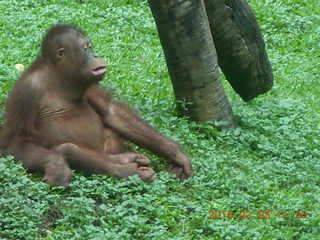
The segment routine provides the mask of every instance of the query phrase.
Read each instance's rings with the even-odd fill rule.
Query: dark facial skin
[[[80,82],[86,85],[94,83],[100,81],[103,77],[106,71],[106,65],[104,61],[95,54],[93,48],[92,43],[89,38],[81,34],[75,30],[72,30],[64,36],[62,41],[66,43],[65,46],[60,48],[56,50],[56,55],[58,60],[56,68],[63,70],[63,75],[75,80],[79,83]],[[81,68],[78,67],[81,66]]]
[[[52,185],[58,185],[67,187],[72,177],[72,169],[81,170],[91,174],[101,174],[112,175],[118,178],[125,178],[137,174],[144,181],[149,182],[153,180],[154,171],[150,167],[150,160],[141,154],[127,151],[123,141],[129,141],[147,149],[168,160],[170,171],[183,181],[193,176],[193,172],[190,161],[179,145],[161,134],[126,107],[118,103],[113,102],[110,92],[102,90],[97,83],[103,79],[106,72],[106,64],[102,59],[96,56],[93,50],[92,43],[83,32],[69,25],[56,25],[49,30],[42,43],[42,54],[22,75],[12,90],[6,104],[5,119],[5,124],[0,136],[0,147],[3,153],[15,156],[15,160],[21,160],[24,167],[31,171],[39,171],[44,173],[42,181]]]

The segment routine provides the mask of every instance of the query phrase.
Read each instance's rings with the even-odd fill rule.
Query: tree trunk
[[[186,110],[180,108],[180,112],[189,115],[191,120],[200,121],[227,121],[231,127],[235,125],[232,110],[221,83],[219,70],[217,60],[216,52],[211,34],[203,0],[148,0],[151,9],[157,26],[159,35],[164,52],[169,72],[172,82],[175,94],[177,100],[185,101],[186,105]]]
[[[265,48],[265,46],[257,21],[248,3],[244,0],[204,0],[212,34],[218,56],[219,64],[227,79],[237,93],[241,96],[243,100],[248,101],[263,93],[267,92],[273,86],[273,76],[272,71]]]

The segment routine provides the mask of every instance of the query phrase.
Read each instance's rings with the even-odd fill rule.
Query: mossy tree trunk
[[[256,19],[248,3],[244,0],[204,0],[211,31],[218,56],[219,64],[228,81],[236,92],[246,101],[250,100],[256,97],[260,94],[267,92],[273,86],[273,76],[271,66],[265,49],[265,45]]]
[[[169,72],[172,82],[175,94],[177,100],[185,101],[186,105],[186,113],[192,120],[199,121],[227,121],[231,127],[235,125],[232,109],[226,96],[221,82],[217,57],[203,0],[148,0],[151,9],[153,13],[164,52]],[[182,114],[185,111],[180,109]]]

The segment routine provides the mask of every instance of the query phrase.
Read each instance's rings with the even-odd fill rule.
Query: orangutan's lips
[[[106,71],[106,65],[101,65],[103,66],[100,66],[97,68],[93,70],[92,71],[93,75],[98,76],[104,74]]]

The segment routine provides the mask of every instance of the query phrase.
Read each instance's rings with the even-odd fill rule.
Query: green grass
[[[316,0],[250,0],[261,27],[275,75],[275,86],[270,92],[248,103],[243,103],[226,83],[225,87],[240,127],[219,132],[209,125],[199,124],[176,118],[173,92],[153,19],[146,1],[130,0],[82,0],[83,4],[75,0],[24,0],[20,1],[2,0],[0,6],[0,105],[2,114],[4,102],[11,87],[21,73],[15,69],[15,64],[30,65],[38,54],[42,35],[49,26],[58,22],[74,23],[85,30],[94,42],[96,52],[108,62],[109,70],[103,84],[113,89],[116,97],[127,102],[140,111],[142,116],[167,136],[181,143],[193,162],[196,174],[193,179],[181,183],[163,170],[164,166],[159,159],[146,152],[153,160],[153,167],[157,170],[156,179],[152,184],[144,183],[134,176],[131,181],[120,181],[108,176],[87,176],[76,173],[68,190],[49,186],[40,182],[41,175],[26,173],[20,164],[14,164],[10,157],[0,159],[0,239],[250,239],[320,239],[320,233],[320,147],[320,99],[319,77],[320,69],[320,2]],[[232,211],[233,219],[223,216],[219,219],[208,219],[211,211]],[[270,219],[258,219],[260,211],[271,211]],[[296,217],[296,211],[307,211],[308,215],[305,219]],[[242,211],[251,211],[252,219],[242,219]],[[284,211],[290,212],[286,219]]]

